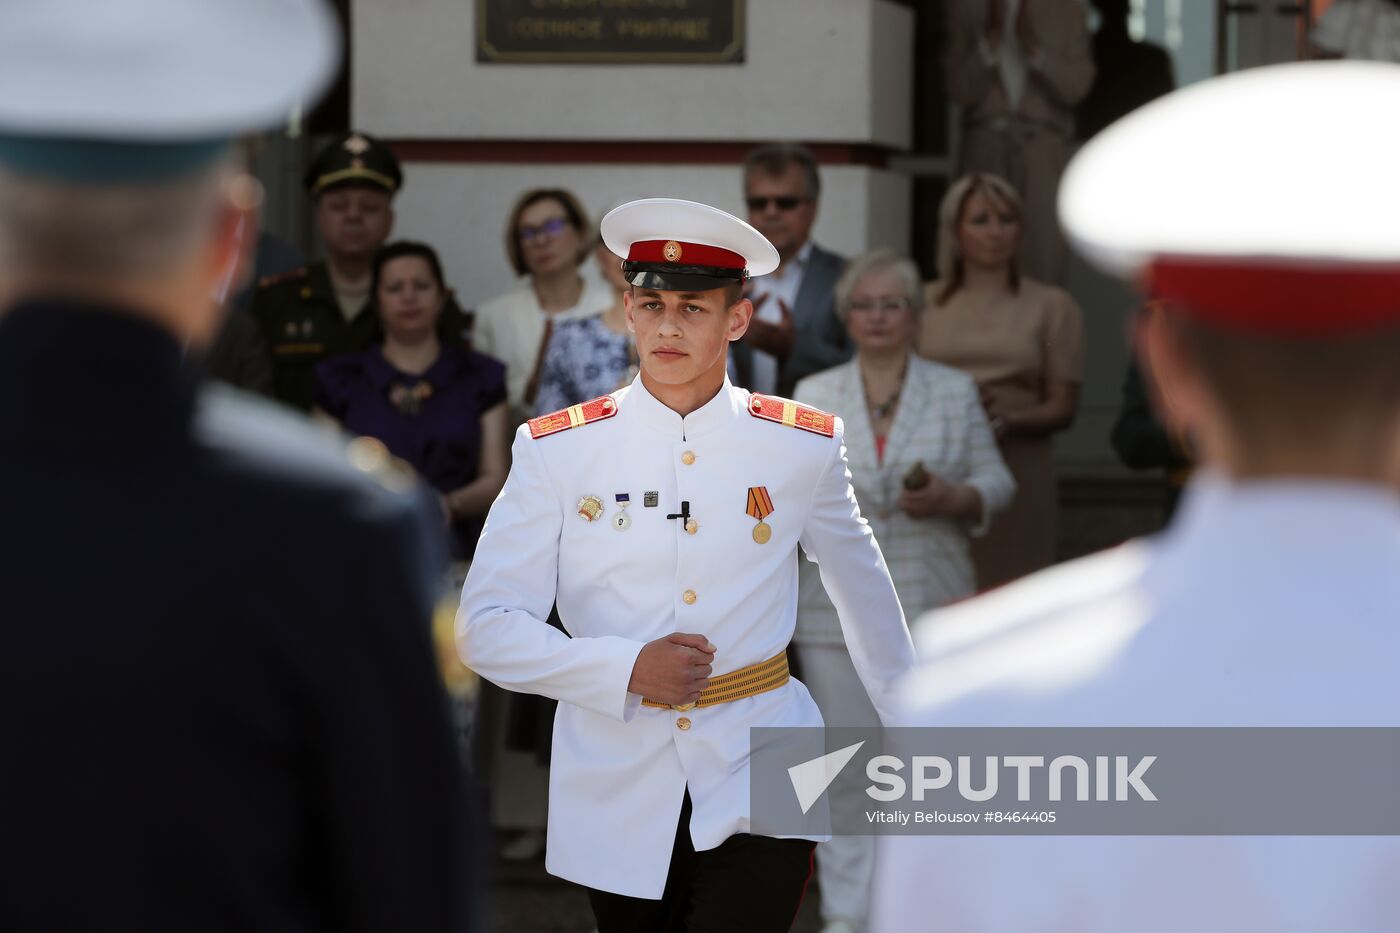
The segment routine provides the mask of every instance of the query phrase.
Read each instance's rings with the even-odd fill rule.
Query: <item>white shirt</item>
[[[793,311],[801,284],[813,247],[810,239],[786,265],[756,282],[752,298],[756,307],[755,318],[775,324],[781,321],[781,304]],[[778,389],[779,361],[771,354],[754,348],[749,389],[760,394],[773,394]],[[764,295],[768,296],[759,307],[758,300]]]
[[[683,418],[651,396],[639,379],[615,393],[617,415],[535,440],[524,425],[516,434],[510,476],[489,514],[465,585],[457,621],[459,653],[470,669],[508,689],[544,694],[560,701],[554,729],[546,867],[551,873],[586,886],[636,897],[659,898],[663,892],[682,799],[688,787],[694,808],[689,829],[696,850],[708,850],[749,829],[749,728],[753,726],[817,726],[822,718],[805,687],[795,679],[767,693],[685,713],[643,706],[627,689],[636,657],[646,643],[675,632],[704,634],[717,648],[713,669],[718,676],[782,653],[793,636],[797,598],[797,547],[819,562],[857,668],[878,712],[893,716],[894,683],[914,666],[912,646],[885,563],[851,493],[838,419],[834,438],[759,419],[748,412],[750,393],[726,383],[712,401]],[[757,544],[746,508],[749,487],[765,486],[775,510],[766,519],[772,540]],[[693,536],[668,517],[684,500],[699,525]],[[588,522],[576,513],[584,496],[595,496],[605,505],[602,517]],[[630,528],[614,529],[617,493],[629,494]],[[544,622],[555,602],[568,636]],[[646,492],[656,492],[657,507],[645,507]]]
[[[1385,487],[1315,481],[1258,481],[1236,484],[1208,474],[1195,480],[1172,527],[1159,537],[1054,568],[975,600],[926,616],[916,629],[923,666],[904,691],[905,723],[919,725],[1131,726],[1400,726],[1400,496]],[[949,931],[1194,931],[1394,931],[1400,911],[1400,839],[1393,837],[922,836],[880,839],[874,932],[903,933],[933,916]]]
[[[998,57],[998,72],[1006,93],[1008,103],[1013,111],[1018,109],[1025,89],[1028,67],[1024,51],[1020,46],[1018,33],[1016,26],[1021,0],[1005,0],[1004,22]]]

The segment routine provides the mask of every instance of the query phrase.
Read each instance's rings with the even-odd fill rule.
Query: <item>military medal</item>
[[[620,510],[615,514],[612,520],[612,526],[619,532],[628,530],[632,523],[631,516],[626,512],[627,507],[630,503],[630,494],[626,493],[615,494],[615,500]]]
[[[597,520],[603,513],[604,507],[600,497],[589,495],[581,498],[577,505],[577,512],[580,517],[589,522]]]
[[[748,488],[747,504],[746,509],[748,515],[758,520],[753,530],[752,535],[754,541],[759,544],[765,544],[771,539],[772,529],[763,519],[775,510],[765,486]]]

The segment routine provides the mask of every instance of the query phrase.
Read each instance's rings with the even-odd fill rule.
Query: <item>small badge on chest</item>
[[[631,527],[632,521],[631,516],[627,513],[627,508],[630,503],[630,493],[618,493],[614,496],[619,509],[612,519],[612,527],[618,531],[626,531]]]
[[[586,495],[579,500],[577,506],[577,514],[585,521],[592,522],[601,517],[604,511],[604,507],[601,499],[593,495]]]

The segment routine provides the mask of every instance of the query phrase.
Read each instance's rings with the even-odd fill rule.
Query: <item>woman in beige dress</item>
[[[1081,311],[1064,290],[1019,275],[1016,262],[1022,215],[1020,197],[1007,181],[990,174],[971,174],[952,184],[940,207],[938,279],[926,286],[925,310],[919,323],[918,350],[921,356],[961,369],[976,380],[1003,458],[1015,478],[1017,496],[986,537],[973,540],[973,558],[980,587],[993,587],[1054,563],[1056,544],[1056,487],[1051,455],[1051,436],[1072,424],[1083,378],[1084,326]]]

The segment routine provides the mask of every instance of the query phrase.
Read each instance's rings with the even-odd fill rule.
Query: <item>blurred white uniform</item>
[[[1198,473],[1172,526],[1160,536],[1052,569],[919,622],[922,668],[903,694],[908,724],[948,726],[1400,727],[1400,497],[1384,460],[1400,443],[1400,422],[1359,407],[1391,389],[1375,376],[1386,363],[1362,353],[1368,339],[1393,340],[1400,323],[1400,187],[1394,168],[1400,121],[1374,119],[1400,96],[1400,66],[1348,63],[1304,63],[1253,69],[1198,84],[1155,101],[1101,132],[1081,150],[1064,178],[1059,207],[1065,230],[1087,256],[1125,277],[1148,282],[1168,313],[1194,323],[1197,338],[1147,330],[1170,379],[1163,391],[1203,434],[1202,454],[1249,477],[1229,480],[1208,466]],[[1203,933],[1397,930],[1400,926],[1400,836],[949,836],[881,839],[875,900],[878,931],[1162,931]],[[1293,437],[1284,403],[1254,437],[1236,424],[1266,416],[1239,406],[1245,389],[1270,399],[1272,370],[1336,390],[1318,401],[1332,409],[1300,412]],[[1208,339],[1262,340],[1258,385],[1248,367],[1238,369],[1239,393],[1216,386],[1220,365],[1199,349]],[[1310,451],[1325,411],[1374,444]],[[1337,166],[1324,184],[1286,186],[1296,164]],[[1326,342],[1337,359],[1365,366],[1354,380],[1339,379]],[[1318,342],[1317,368],[1311,368],[1309,341]],[[1315,814],[1328,804],[1301,800]]]
[[[831,437],[759,418],[750,413],[750,392],[725,384],[710,402],[683,418],[650,395],[639,379],[615,393],[616,415],[533,440],[527,424],[516,433],[511,476],[490,512],[466,583],[458,619],[459,650],[468,667],[506,688],[558,698],[551,772],[547,862],[549,872],[595,889],[654,900],[662,896],[684,794],[689,790],[693,806],[690,830],[696,850],[708,850],[749,829],[749,729],[753,726],[821,726],[821,715],[804,686],[795,679],[770,692],[688,712],[646,707],[627,688],[637,655],[646,643],[677,631],[705,635],[716,647],[715,676],[767,660],[781,653],[793,636],[797,596],[797,545],[819,563],[857,669],[880,715],[893,716],[894,684],[914,663],[912,644],[885,563],[852,493],[838,418]],[[746,505],[749,488],[762,486],[772,500],[771,540],[758,544]],[[591,495],[605,507],[592,522],[579,516],[580,500]],[[616,529],[617,494],[628,494],[629,528]],[[568,636],[543,622],[556,600]],[[692,535],[674,518],[684,500],[696,525]]]
[[[968,603],[928,614],[915,626],[922,667],[906,689],[906,724],[952,726],[1400,726],[1400,683],[1394,665],[1400,654],[1400,494],[1375,485],[1279,480],[1232,484],[1215,475],[1195,481],[1172,528],[1160,536],[1054,568]],[[923,836],[880,839],[872,929],[882,933],[911,931],[1156,931],[1304,933],[1319,930],[1394,931],[1400,915],[1400,839],[1392,837],[1031,837]]]

